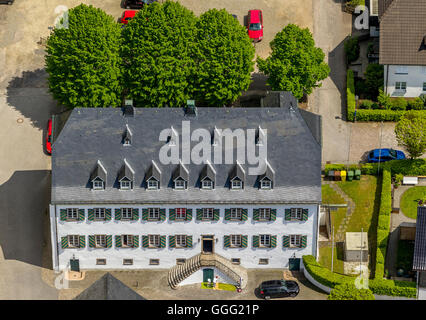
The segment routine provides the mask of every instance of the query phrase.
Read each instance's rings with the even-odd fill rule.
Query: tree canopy
[[[325,56],[322,50],[316,47],[311,33],[307,28],[303,29],[293,24],[288,24],[282,31],[278,33],[270,44],[272,51],[271,55],[267,59],[258,58],[257,61],[260,71],[269,76],[268,82],[273,90],[278,90],[291,91],[295,97],[299,99],[303,97],[303,94],[310,94],[314,87],[321,87],[320,82],[327,77],[330,71],[329,67],[324,61]]]
[[[357,289],[354,284],[342,284],[334,287],[334,288],[330,293],[328,297],[328,300],[375,300],[375,298],[371,290],[367,289]]]
[[[426,117],[418,112],[412,111],[408,111],[400,120],[397,124],[395,128],[395,132],[398,144],[405,147],[409,154],[412,159],[420,157],[426,150]]]
[[[196,56],[197,70],[194,87],[197,97],[210,105],[217,106],[234,102],[240,96],[242,91],[247,90],[251,81],[251,73],[253,69],[254,62],[253,62],[255,50],[245,28],[224,9],[220,10],[215,9],[211,9],[201,15],[197,23],[197,34],[196,41],[197,47]]]
[[[120,105],[122,90],[120,65],[121,59],[119,54],[120,40],[120,27],[113,18],[100,9],[82,4],[68,11],[68,28],[55,28],[47,41],[46,70],[49,74],[48,81],[50,90],[55,98],[61,103],[69,107],[104,107]]]

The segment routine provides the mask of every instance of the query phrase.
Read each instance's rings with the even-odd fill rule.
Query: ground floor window
[[[123,265],[133,265],[133,259],[123,259]]]
[[[79,237],[80,239],[79,235],[69,235],[68,238],[68,243],[69,247],[71,247],[78,248],[79,246]]]
[[[398,90],[405,91],[406,89],[407,83],[405,82],[396,82],[395,85],[395,89]]]
[[[150,259],[149,264],[152,265],[159,265],[160,264],[160,260],[158,259]]]
[[[134,239],[133,235],[122,235],[122,246],[125,247],[132,247],[133,245]]]
[[[240,258],[231,258],[232,265],[233,264],[239,265],[240,263]]]
[[[293,247],[301,247],[301,240],[302,236],[300,235],[290,235],[290,246]]]
[[[259,265],[265,265],[269,264],[269,259],[265,258],[260,258],[259,261]]]
[[[180,258],[176,259],[176,264],[179,265],[183,264],[187,261],[186,260],[185,258]]]
[[[176,247],[186,247],[186,235],[176,235],[175,238]]]
[[[241,247],[242,245],[242,236],[240,235],[231,235],[230,238],[230,243],[231,247]]]
[[[106,265],[106,259],[96,259],[96,265]]]

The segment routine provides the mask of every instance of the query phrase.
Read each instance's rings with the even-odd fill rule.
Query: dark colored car
[[[375,149],[368,153],[368,161],[369,163],[373,163],[384,162],[392,160],[402,160],[406,158],[404,153],[402,151],[396,150],[390,148],[386,148],[382,149]]]
[[[158,0],[126,0],[123,2],[123,6],[128,9],[140,9],[146,4],[150,4],[154,2],[158,2]]]
[[[286,280],[271,280],[260,283],[262,284],[259,287],[259,293],[262,298],[266,299],[284,297],[294,297],[298,295],[299,291],[299,286],[296,281]]]
[[[0,4],[6,4],[10,5],[14,3],[14,0],[0,0]]]
[[[46,146],[45,144],[46,151],[49,155],[51,154],[52,146],[52,119],[49,119],[48,122],[47,127],[46,142]]]

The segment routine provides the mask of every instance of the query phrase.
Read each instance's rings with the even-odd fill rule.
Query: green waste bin
[[[355,180],[360,180],[361,170],[357,169],[356,171],[355,169],[355,177],[354,175]]]
[[[349,170],[347,174],[347,181],[352,181],[354,176],[354,172],[355,171]]]

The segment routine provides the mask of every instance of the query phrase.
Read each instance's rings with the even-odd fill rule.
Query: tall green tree
[[[328,300],[375,300],[375,298],[371,290],[367,289],[357,289],[354,284],[342,284],[334,287],[334,288],[330,293],[328,297]]]
[[[369,64],[364,74],[365,78],[366,91],[370,98],[375,100],[378,96],[380,94],[379,89],[380,91],[383,87],[384,77],[384,66],[379,64]]]
[[[395,132],[397,140],[399,145],[404,146],[407,151],[412,159],[420,157],[426,150],[426,116],[425,116],[418,112],[412,111],[408,111],[400,120],[397,124],[395,128]]]
[[[327,77],[330,71],[329,67],[324,61],[325,56],[322,50],[316,47],[311,33],[307,28],[303,29],[293,24],[288,24],[282,31],[278,33],[270,44],[272,51],[271,55],[267,59],[258,58],[257,63],[260,71],[269,76],[268,82],[273,90],[278,90],[291,91],[296,98],[300,99],[305,94],[310,94],[315,87],[321,87],[321,81]]]
[[[120,42],[120,28],[113,18],[100,9],[82,4],[68,11],[68,27],[54,29],[47,42],[47,54],[45,58],[46,69],[49,75],[48,80],[49,87],[55,99],[69,107],[104,107],[120,105],[121,100],[122,88],[120,77],[121,73],[120,67],[121,59],[119,54]]]
[[[212,106],[219,106],[233,102],[240,96],[242,91],[247,90],[251,81],[251,74],[254,64],[253,60],[255,51],[244,27],[224,9],[220,10],[215,9],[211,9],[201,15],[197,23],[197,35],[196,39],[197,49],[196,57],[197,69],[194,86],[197,97]]]
[[[176,2],[167,1],[163,4],[155,3],[143,7],[122,31],[123,40],[122,53],[124,70],[123,74],[128,97],[132,98],[136,106],[162,107],[166,104],[172,107],[179,107],[185,104],[187,99],[193,98],[193,89],[191,79],[195,74],[194,63],[195,40],[196,30],[196,17],[192,12]]]

